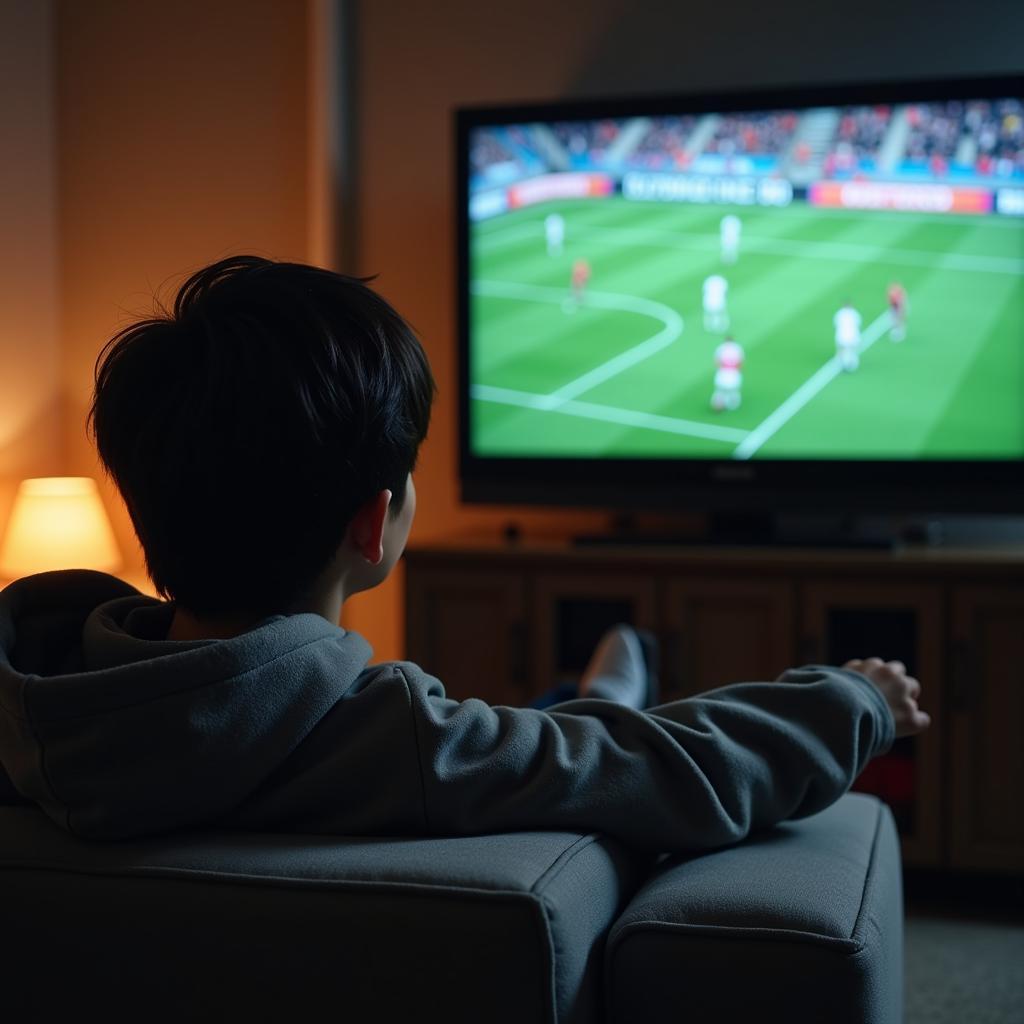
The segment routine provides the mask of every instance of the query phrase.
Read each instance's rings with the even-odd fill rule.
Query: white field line
[[[829,383],[843,371],[837,354],[826,363],[780,406],[746,436],[732,455],[737,459],[748,459],[773,435],[798,412],[805,406]],[[862,354],[867,351],[889,326],[891,317],[890,311],[884,311],[863,332],[858,354]]]
[[[937,252],[864,244],[824,241],[816,242],[743,234],[740,251],[815,259],[862,263],[877,261],[945,270],[951,269],[974,272],[1024,276],[1024,259],[948,252]],[[579,224],[572,229],[574,234],[593,237],[605,235],[628,241],[631,237],[636,244],[719,253],[720,241],[718,233],[674,231],[645,228],[617,227],[594,227]],[[539,223],[524,225],[511,225],[502,232],[491,232],[486,239],[477,239],[473,245],[482,253],[532,237],[537,237],[539,249],[544,247]],[[682,244],[696,240],[707,244],[693,248]]]
[[[636,313],[662,321],[664,327],[654,335],[622,352],[544,397],[546,404],[543,408],[553,409],[645,360],[674,342],[684,330],[683,320],[678,312],[661,303],[625,294],[587,291],[584,300],[586,306]],[[564,288],[487,280],[474,282],[472,289],[473,293],[487,296],[562,304],[570,295]]]
[[[719,426],[597,404],[570,400],[552,409],[547,400],[550,396],[485,385],[474,385],[471,389],[471,395],[474,399],[557,413],[583,418],[616,423],[680,435],[700,437],[727,442],[740,442],[747,436],[747,432],[739,429]]]

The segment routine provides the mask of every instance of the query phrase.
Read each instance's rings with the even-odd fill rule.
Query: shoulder
[[[445,698],[444,686],[440,680],[426,672],[417,664],[407,661],[392,661],[373,666],[368,671],[380,673],[379,677],[382,681],[396,683],[405,687],[414,701],[430,697]]]

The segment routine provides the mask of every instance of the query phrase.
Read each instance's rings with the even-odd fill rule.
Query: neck
[[[168,641],[185,641],[207,639],[230,639],[249,631],[265,618],[266,614],[239,613],[229,612],[206,616],[196,615],[184,608],[177,606],[167,636]],[[288,615],[307,613],[314,613],[333,623],[339,623],[344,595],[340,585],[327,591],[311,595],[282,609],[277,613]]]

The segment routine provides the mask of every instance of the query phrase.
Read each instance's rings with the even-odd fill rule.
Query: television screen
[[[462,112],[459,127],[464,466],[556,460],[578,475],[580,462],[731,462],[1014,463],[1024,460],[1024,89],[1004,79],[999,90],[983,83],[851,88],[804,94],[676,99]]]

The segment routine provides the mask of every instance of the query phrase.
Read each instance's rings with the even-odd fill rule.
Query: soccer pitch
[[[639,203],[616,197],[530,207],[471,225],[471,446],[477,455],[576,457],[842,458],[875,459],[1021,457],[1024,453],[1024,225],[1014,219],[823,209],[797,203],[783,209]],[[704,330],[701,284],[713,272],[728,279],[729,331],[745,352],[741,408],[716,413],[711,407],[716,349],[724,335]],[[846,299],[862,314],[860,368],[844,374],[835,358],[833,316]],[[905,340],[889,339],[886,291],[894,280],[906,287],[909,307]],[[742,219],[742,238],[737,263],[722,263],[718,224],[730,211]],[[583,259],[592,269],[584,301],[576,308],[566,305],[573,262]],[[542,221],[553,211],[565,217],[563,252],[548,254]]]

